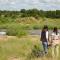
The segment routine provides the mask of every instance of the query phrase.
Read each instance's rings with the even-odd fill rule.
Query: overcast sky
[[[59,9],[60,11],[60,0],[0,0],[0,10],[14,10],[27,9],[35,8],[39,9],[48,10],[55,10]]]

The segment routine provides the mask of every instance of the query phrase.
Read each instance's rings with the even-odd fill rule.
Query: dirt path
[[[31,35],[41,35],[41,30],[28,30],[28,34]],[[49,34],[53,33],[52,32],[52,30],[49,30]],[[60,29],[59,32],[60,34]]]

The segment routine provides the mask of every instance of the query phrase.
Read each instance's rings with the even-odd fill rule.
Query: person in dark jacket
[[[44,27],[42,30],[41,35],[41,39],[44,51],[45,54],[48,53],[48,28],[49,27],[45,26]]]

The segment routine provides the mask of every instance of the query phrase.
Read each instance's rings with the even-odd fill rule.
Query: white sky
[[[0,9],[3,10],[16,10],[25,9],[23,8],[27,9],[34,8],[46,10],[54,10],[59,9],[60,11],[60,0],[0,0]]]

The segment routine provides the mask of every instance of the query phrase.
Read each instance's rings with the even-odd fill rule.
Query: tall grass
[[[49,29],[53,29],[55,26],[58,27],[60,29],[60,19],[51,19],[51,18],[45,18],[45,20],[43,20],[43,18],[41,18],[38,20],[32,17],[20,18],[18,20],[17,19],[16,20],[11,20],[10,18],[8,22],[6,18],[4,20],[2,19],[2,21],[0,21],[1,23],[0,23],[0,29],[6,29],[7,31],[6,31],[8,35],[14,35],[14,36],[23,36],[23,35],[27,35],[27,31],[25,30],[42,29],[44,25],[48,25]],[[3,22],[3,21],[5,21]],[[10,21],[10,22],[9,22]],[[18,21],[18,22],[17,22]]]
[[[21,38],[14,37],[12,38],[8,38],[5,40],[0,40],[0,60],[15,60],[13,59],[22,60],[50,60],[48,59],[52,60],[51,53],[51,49],[49,49],[49,51],[48,55],[44,56],[39,56],[35,55],[39,53],[36,53],[43,50],[41,43],[38,39],[40,38],[36,36],[25,36]],[[59,60],[60,56],[60,54],[58,59]]]
[[[25,58],[29,52],[30,48],[31,50],[32,42],[29,40],[27,40],[23,39],[25,40],[14,39],[10,39],[7,41],[1,41],[0,44],[0,60],[7,60],[12,57],[14,58],[18,58],[22,57],[23,58],[24,57]]]

